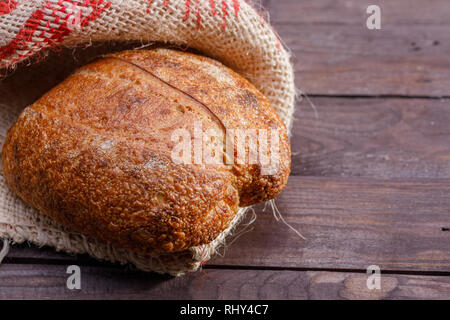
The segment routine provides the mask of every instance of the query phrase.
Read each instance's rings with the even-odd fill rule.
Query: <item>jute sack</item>
[[[295,91],[293,71],[288,52],[283,47],[273,30],[250,4],[242,0],[43,0],[28,1],[0,0],[0,68],[4,76],[0,83],[0,142],[4,141],[7,130],[14,122],[21,110],[62,79],[74,68],[85,61],[76,58],[76,51],[85,50],[91,57],[105,49],[95,50],[79,48],[88,44],[103,42],[111,44],[123,41],[145,44],[157,42],[173,44],[193,49],[220,61],[245,77],[267,96],[283,121],[290,129],[294,107]],[[249,208],[241,208],[229,228],[210,244],[191,248],[181,253],[149,256],[140,256],[85,236],[58,224],[24,203],[10,190],[0,169],[0,238],[4,239],[4,245],[0,252],[0,261],[8,253],[8,243],[20,243],[28,241],[39,246],[50,246],[59,251],[78,254],[86,253],[98,259],[125,264],[130,263],[142,270],[177,275],[196,270],[213,256],[244,217]],[[52,47],[53,53],[43,62],[45,56]],[[41,60],[37,67],[28,65],[37,60]],[[59,54],[54,48],[66,48]],[[11,76],[9,70],[18,68]]]

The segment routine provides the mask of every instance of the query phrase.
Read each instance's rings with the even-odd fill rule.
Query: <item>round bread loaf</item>
[[[286,184],[290,170],[290,149],[285,127],[265,97],[249,82],[217,61],[199,55],[166,49],[126,51],[109,55],[79,69],[33,104],[24,109],[17,121],[9,131],[2,152],[2,163],[5,177],[10,187],[26,202],[58,222],[79,232],[140,254],[175,252],[210,242],[226,229],[240,206],[247,206],[276,197]],[[237,160],[239,149],[225,150],[226,142],[217,149],[217,140],[203,139],[203,151],[220,150],[221,163],[205,163],[195,154],[199,123],[203,131],[211,129],[221,134],[219,141],[234,129],[239,131],[229,140],[235,142],[243,132],[277,132],[278,142],[276,168],[271,174],[265,174],[259,157],[257,163],[228,161],[230,157]],[[185,132],[193,148],[187,150],[193,163],[184,163],[174,160],[174,151],[182,140],[174,137],[174,132]],[[249,155],[252,148],[245,145],[244,149]],[[261,147],[261,140],[257,139],[257,148]]]

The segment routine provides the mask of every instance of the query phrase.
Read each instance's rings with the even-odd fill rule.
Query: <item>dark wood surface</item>
[[[86,256],[72,256],[56,252],[50,248],[38,248],[25,244],[14,247],[0,268],[0,298],[127,299],[366,299],[450,299],[450,59],[449,6],[447,0],[432,0],[420,2],[410,0],[378,1],[382,11],[382,30],[370,32],[365,25],[365,10],[372,1],[360,0],[267,0],[263,2],[271,16],[271,21],[293,54],[298,87],[309,96],[297,102],[292,141],[293,156],[292,175],[286,189],[275,202],[286,221],[308,238],[303,241],[284,224],[275,220],[270,209],[261,205],[255,208],[256,219],[250,232],[243,234],[227,247],[222,257],[218,256],[205,265],[202,271],[179,278],[139,272],[129,268],[98,262]],[[66,267],[72,263],[82,267],[82,290],[72,292],[66,288]],[[381,269],[381,290],[368,290],[366,268],[377,264]],[[42,82],[41,87],[53,84]]]
[[[147,273],[129,272],[110,267],[96,266],[83,266],[82,290],[67,290],[66,282],[65,266],[59,265],[27,264],[5,264],[0,275],[0,299],[11,298],[20,299],[24,298],[33,299],[37,297],[45,299],[51,298],[70,299],[234,299],[415,299],[420,298],[449,299],[450,277],[432,275],[428,276],[391,274],[383,276],[381,290],[369,291],[366,286],[367,274],[352,272],[238,269],[209,268],[192,275],[176,279]]]

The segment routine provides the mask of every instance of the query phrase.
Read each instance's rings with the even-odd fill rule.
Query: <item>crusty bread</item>
[[[276,197],[287,182],[290,170],[290,149],[285,127],[270,105],[267,99],[246,80],[217,61],[201,56],[168,49],[127,51],[107,56],[79,69],[33,104],[25,109],[8,133],[2,152],[3,170],[9,186],[26,202],[58,222],[85,234],[141,254],[181,251],[193,246],[209,243],[225,230],[240,206],[247,206]],[[231,129],[278,129],[280,133],[280,153],[277,173],[266,176],[262,174],[261,164],[182,164],[172,161],[171,152],[176,144],[171,137],[175,129],[185,129],[194,136],[194,121],[201,121],[203,128],[213,128],[222,132]]]

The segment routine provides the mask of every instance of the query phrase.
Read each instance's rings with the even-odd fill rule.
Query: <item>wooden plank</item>
[[[309,1],[283,0],[269,2],[268,7],[276,30],[292,52],[298,87],[308,94],[327,95],[403,95],[441,97],[450,95],[450,58],[447,53],[450,49],[450,36],[447,19],[450,9],[444,0],[434,1],[419,10],[417,5],[405,0],[385,2],[382,13],[382,30],[368,30],[365,25],[367,1],[349,0],[331,1],[327,0]],[[86,63],[97,56],[112,51],[135,47],[138,45],[109,43],[82,49],[65,49],[58,53],[51,53],[49,58],[38,65],[20,68],[11,76],[5,80],[0,80],[0,103],[13,100],[22,107],[32,102],[71,72],[75,67]],[[56,71],[46,77],[40,76],[50,68]],[[22,93],[26,86],[26,94]]]
[[[450,47],[450,35],[447,31],[449,26],[402,26],[374,31],[369,30],[362,25],[358,27],[343,25],[332,26],[292,24],[286,25],[276,25],[281,37],[292,51],[297,87],[306,93],[320,95],[393,95],[439,97],[450,95],[450,57],[446,54]]]
[[[294,299],[418,299],[422,298],[437,299],[450,299],[450,277],[442,276],[430,276],[381,274],[381,290],[371,290],[367,288],[367,275],[363,273],[346,273],[307,271],[250,270],[205,269],[201,273],[191,274],[177,278],[142,273],[113,268],[91,267],[81,267],[81,290],[69,290],[66,286],[68,274],[66,274],[67,266],[56,265],[39,265],[5,264],[0,266],[0,299],[152,299]]]
[[[405,0],[393,1],[381,0],[377,2],[382,8],[382,30],[368,30],[365,23],[367,16],[365,12],[368,5],[372,3],[368,0],[325,0],[309,1],[283,0],[283,1],[263,1],[271,15],[271,20],[283,40],[292,51],[298,87],[308,94],[329,95],[405,95],[438,97],[450,95],[450,58],[448,54],[450,47],[450,35],[448,31],[450,8],[446,0],[432,0],[418,4],[413,0]],[[132,45],[110,43],[102,46],[97,45],[86,49],[65,49],[58,53],[50,54],[50,58],[37,66],[19,68],[15,74],[5,80],[0,80],[5,91],[0,90],[0,96],[10,100],[11,94],[21,106],[29,104],[63,78],[78,65],[83,64],[104,53],[133,47]],[[40,75],[51,67],[55,72],[45,78]],[[23,87],[27,87],[27,93],[23,94]]]
[[[406,271],[431,271],[450,272],[450,232],[445,230],[450,227],[450,180],[388,180],[304,177],[294,176],[289,179],[288,186],[276,202],[279,209],[287,222],[306,236],[308,240],[302,240],[284,224],[275,220],[269,207],[264,211],[262,205],[256,208],[257,219],[248,230],[242,225],[237,230],[236,236],[227,240],[232,244],[220,250],[220,254],[210,261],[210,265],[321,269],[345,269],[364,270],[371,264],[379,265],[383,270]],[[52,249],[47,249],[47,253],[43,253],[36,249],[24,253],[19,249],[12,249],[5,262],[26,262],[28,257],[35,264],[39,258],[44,262],[50,259],[54,264],[60,259],[73,258],[54,253]],[[99,264],[83,255],[77,263],[82,264]],[[59,263],[73,263],[61,259]],[[252,217],[250,212],[248,219]]]
[[[311,1],[285,0],[287,1],[271,1],[268,8],[271,15],[271,20],[283,40],[292,52],[298,86],[304,93],[320,95],[397,95],[438,97],[450,95],[450,58],[447,53],[450,48],[450,34],[448,30],[450,8],[445,0],[418,3],[406,0],[396,1],[379,1],[382,11],[382,30],[369,30],[366,26],[367,15],[365,10],[371,1],[348,0],[332,1],[327,0]]]
[[[269,207],[264,213],[261,209],[256,211],[258,217],[253,226],[254,230],[243,235],[227,249],[223,258],[217,256],[211,263],[220,265],[310,268],[345,269],[363,269],[372,264],[378,265],[385,270],[438,271],[446,272],[450,271],[450,232],[446,231],[450,226],[450,180],[389,180],[325,178],[292,176],[287,187],[276,202],[281,213],[290,225],[301,232],[308,240],[302,240],[284,224],[275,220]]]
[[[384,178],[421,178],[450,179],[450,99],[375,99],[311,98],[311,103],[304,98],[297,106],[292,139],[292,174],[311,176],[358,176]]]
[[[270,15],[270,19],[272,23],[287,23],[300,22],[306,24],[340,24],[361,25],[365,26],[365,22],[367,15],[366,10],[369,5],[375,4],[380,6],[382,17],[382,25],[403,25],[407,24],[434,25],[450,25],[450,20],[447,18],[450,11],[447,0],[429,0],[425,1],[409,0],[377,0],[376,2],[368,0],[323,0],[309,1],[287,0],[264,0],[263,4]]]

